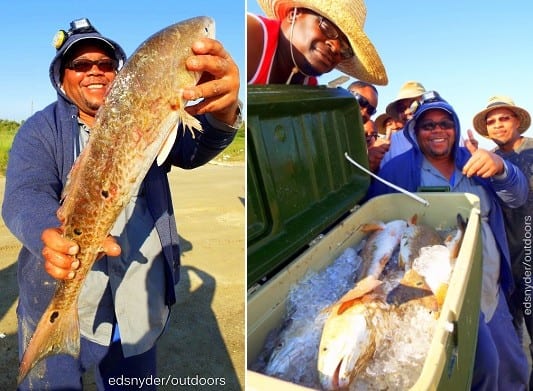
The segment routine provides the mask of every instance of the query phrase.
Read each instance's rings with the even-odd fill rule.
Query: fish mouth
[[[339,380],[340,371],[342,364],[343,361],[341,360],[337,366],[333,375],[332,382],[333,389],[339,389],[339,385],[340,381]]]

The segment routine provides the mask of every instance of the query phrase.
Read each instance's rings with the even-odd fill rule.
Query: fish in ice
[[[203,37],[214,37],[214,21],[208,17],[195,17],[170,26],[153,35],[140,45],[117,75],[101,108],[97,113],[90,140],[72,168],[58,215],[65,236],[79,244],[79,253],[75,256],[81,263],[74,279],[58,281],[53,298],[41,318],[20,362],[18,380],[19,385],[38,361],[50,355],[62,353],[79,356],[80,341],[77,302],[84,281],[102,248],[102,243],[109,233],[118,216],[144,178],[155,159],[162,164],[175,140],[178,124],[183,123],[192,133],[194,128],[201,130],[200,123],[184,110],[186,103],[182,96],[182,88],[197,84],[201,74],[186,70],[185,60],[192,54],[191,46],[194,41]]]
[[[468,221],[464,219],[459,212],[456,217],[457,221],[457,229],[454,235],[449,235],[444,241],[445,246],[450,250],[450,257],[453,262],[457,257],[458,257],[466,229]]]
[[[394,220],[387,223],[380,222],[373,224],[366,224],[362,226],[362,231],[369,234],[364,247],[361,252],[361,257],[363,260],[363,268],[360,275],[364,277],[371,275],[378,280],[383,270],[399,243],[402,235],[407,226],[406,220]]]
[[[438,232],[432,227],[418,222],[418,217],[415,213],[408,223],[406,228],[403,232],[400,242],[399,263],[400,267],[408,270],[411,266],[413,261],[419,254],[421,247],[442,244],[442,239]]]
[[[367,277],[361,280],[333,306],[322,332],[317,365],[320,383],[324,389],[331,390],[347,388],[369,363],[378,348],[392,331],[387,328],[392,319],[401,319],[404,313],[423,311],[435,319],[438,315],[446,293],[444,286],[434,290],[425,278],[440,278],[447,282],[452,269],[445,273],[436,265],[425,274],[413,257],[427,249],[444,248],[447,252],[443,260],[449,264],[449,253],[437,231],[429,226],[418,224],[415,215],[408,224],[405,220],[394,220],[387,231],[387,224],[370,225],[363,228],[368,231],[376,230],[369,237],[362,252],[363,261],[369,263],[361,273]],[[392,255],[402,243],[404,247],[404,262],[399,262],[384,274],[384,269]],[[434,261],[439,266],[442,261]],[[387,281],[390,277],[395,281]]]
[[[355,287],[341,298],[331,309],[322,331],[318,353],[317,368],[321,387],[326,390],[334,390],[348,387],[352,380],[363,369],[374,353],[376,345],[376,328],[374,323],[387,309],[383,302],[383,296],[374,290],[381,284],[371,274],[357,283]]]
[[[423,276],[414,268],[406,271],[405,272],[400,282],[387,296],[387,303],[398,307],[407,304],[419,304],[431,311],[437,313],[439,310],[439,305],[436,297]]]
[[[352,287],[361,261],[355,249],[347,248],[335,261],[324,269],[317,271],[309,270],[303,279],[291,286],[286,303],[286,312],[280,327],[270,332],[265,341],[265,345],[251,368],[267,375],[309,387],[315,388],[319,386],[316,364],[321,333],[328,314],[327,310],[341,297],[342,293]]]

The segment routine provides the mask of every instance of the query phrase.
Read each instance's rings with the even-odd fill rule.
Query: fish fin
[[[406,260],[405,260],[403,255],[400,253],[398,257],[398,267],[403,270],[407,270],[407,264]]]
[[[75,357],[79,356],[80,342],[80,338],[78,317],[77,302],[75,301],[70,307],[64,308],[58,308],[53,301],[42,316],[26,348],[19,366],[19,372],[17,380],[17,385],[23,381],[34,366],[49,355],[62,353],[69,354]]]
[[[166,128],[171,127],[172,129],[168,134],[167,138],[163,143],[157,156],[157,165],[160,166],[164,163],[171,151],[174,144],[176,140],[177,134],[177,127],[179,124],[179,117],[175,111],[172,111],[166,119],[162,123],[159,127],[164,127]]]
[[[458,256],[462,243],[466,229],[467,223],[463,218],[459,212],[457,215],[457,225],[458,227],[455,235],[449,235],[444,241],[444,245],[449,249],[450,253],[450,260],[455,260]]]
[[[374,223],[368,223],[361,225],[361,231],[366,233],[383,230],[385,228],[384,227],[383,223],[376,222]]]
[[[447,292],[448,288],[448,284],[447,283],[444,283],[440,284],[435,293],[435,295],[439,309],[443,307],[442,306],[446,297]]]
[[[415,213],[410,219],[408,223],[410,225],[417,225],[418,219],[418,215]]]
[[[184,132],[189,130],[194,138],[194,133],[191,129],[196,129],[202,132],[202,126],[199,120],[185,111],[185,102],[180,91],[174,103],[170,103],[173,109],[160,126],[160,128],[164,128],[163,132],[168,133],[168,136],[162,145],[157,157],[157,163],[159,167],[164,163],[173,147],[177,137],[179,124],[182,124]],[[168,132],[169,127],[171,130]]]
[[[380,280],[371,275],[369,275],[363,279],[358,282],[354,287],[338,300],[340,301],[337,302],[342,303],[352,301],[359,298],[372,291],[383,283]]]
[[[361,304],[365,305],[369,303],[382,300],[383,298],[381,294],[377,294],[370,292],[358,297],[349,300],[337,303],[337,309],[334,315],[340,315],[353,306]]]

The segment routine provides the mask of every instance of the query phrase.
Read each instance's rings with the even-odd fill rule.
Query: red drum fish
[[[80,246],[76,258],[81,263],[74,279],[58,281],[53,298],[42,316],[21,360],[18,378],[19,385],[35,365],[49,355],[63,353],[78,357],[80,340],[77,302],[82,286],[119,214],[128,203],[156,158],[159,164],[163,162],[175,140],[178,124],[201,130],[200,123],[184,110],[186,103],[182,97],[182,89],[196,84],[202,74],[186,70],[185,60],[193,54],[191,47],[193,42],[203,37],[214,38],[214,21],[208,17],[196,17],[170,26],[153,35],[139,46],[115,78],[103,105],[97,113],[89,142],[73,166],[64,193],[63,203],[58,211],[58,217],[62,225],[64,236],[75,241]]]

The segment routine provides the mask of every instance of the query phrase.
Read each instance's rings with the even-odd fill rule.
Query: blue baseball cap
[[[51,63],[49,71],[50,78],[55,88],[61,88],[61,76],[63,61],[67,55],[72,49],[83,41],[95,41],[104,47],[109,50],[110,54],[113,54],[118,64],[118,69],[120,69],[126,61],[127,57],[123,49],[114,41],[101,35],[94,27],[87,18],[84,18],[75,20],[70,23],[70,29],[67,31],[63,30],[59,30],[54,37],[53,44],[57,51]]]

